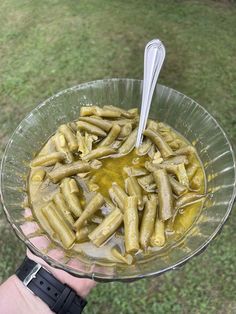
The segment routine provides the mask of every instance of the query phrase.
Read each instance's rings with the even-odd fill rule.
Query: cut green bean
[[[96,107],[94,106],[83,106],[85,107],[81,107],[80,110],[80,115],[81,117],[94,115],[94,113],[96,109]]]
[[[63,161],[65,158],[65,154],[61,152],[54,152],[44,155],[40,155],[33,159],[32,163],[31,161],[31,165],[32,167],[41,166],[50,166],[54,165],[58,162]]]
[[[133,258],[131,254],[127,254],[123,255],[115,248],[112,248],[111,251],[112,255],[114,256],[118,263],[119,262],[124,263],[128,265],[131,265],[133,261]]]
[[[174,155],[174,153],[170,147],[165,141],[161,135],[156,131],[152,129],[148,128],[142,133],[146,136],[151,139],[151,140],[157,147],[160,151],[163,158],[167,158]]]
[[[148,138],[144,138],[143,142],[141,144],[136,150],[137,155],[143,156],[141,155],[146,155],[150,149],[152,145],[152,141]]]
[[[191,163],[187,168],[186,170],[187,174],[189,180],[193,180],[192,179],[196,173],[199,167],[199,165],[195,163]]]
[[[196,150],[193,146],[189,145],[187,146],[183,146],[185,147],[180,148],[177,150],[175,152],[176,155],[189,155],[196,154]]]
[[[65,154],[65,160],[69,163],[73,162],[73,156],[72,152],[70,152],[64,135],[57,131],[54,137],[54,141],[56,148],[58,152],[61,152]]]
[[[143,208],[143,199],[142,190],[135,177],[130,177],[126,179],[125,180],[125,184],[126,190],[129,196],[136,196],[138,200],[138,206],[139,208]]]
[[[134,253],[138,251],[139,249],[139,227],[138,229],[139,224],[138,211],[137,205],[138,205],[137,201],[138,201],[136,196],[128,196],[130,197],[126,197],[125,201],[124,222],[125,243],[125,248],[127,253]]]
[[[90,170],[90,166],[88,162],[82,161],[78,161],[67,165],[62,165],[60,166],[48,173],[48,177],[54,182],[52,183],[56,183],[66,177],[67,177],[80,173],[84,172],[88,172]]]
[[[127,176],[133,176],[137,177],[141,176],[146,175],[148,174],[148,170],[146,168],[142,167],[134,167],[130,166],[132,167],[124,167],[124,171],[129,175]]]
[[[34,172],[31,177],[31,181],[34,182],[42,182],[45,176],[46,172],[42,169],[38,169],[35,171]]]
[[[64,124],[59,127],[59,131],[63,134],[68,144],[69,150],[74,152],[75,151],[77,150],[78,146],[78,145],[75,134],[72,131],[68,126]]]
[[[159,214],[160,219],[163,221],[167,220],[172,217],[174,208],[173,203],[173,197],[170,183],[169,178],[165,169],[160,169],[153,172],[154,179],[156,183],[158,191]]]
[[[184,155],[177,155],[179,156],[172,157],[164,161],[163,164],[169,165],[168,164],[172,165],[176,165],[181,164],[188,165],[189,162],[187,157]]]
[[[135,117],[137,115],[131,112],[115,106],[109,105],[106,106],[104,106],[103,109],[115,111],[117,111],[121,113],[121,117],[122,116],[126,118],[131,118],[131,119]]]
[[[116,150],[108,146],[101,146],[103,147],[99,147],[93,150],[89,153],[84,156],[83,159],[88,161],[90,160],[99,158],[113,154],[117,151]]]
[[[108,146],[112,144],[118,136],[120,132],[121,129],[119,125],[117,124],[113,124],[113,125],[110,131],[106,137],[99,143],[99,146]]]
[[[182,184],[174,178],[173,177],[169,175],[169,179],[171,186],[172,189],[175,194],[179,196],[180,195],[184,194],[188,190],[186,186]]]
[[[205,197],[205,195],[199,194],[195,192],[190,192],[186,194],[185,194],[177,199],[175,203],[176,208],[181,208],[186,206],[197,201],[203,200]]]
[[[116,183],[112,183],[112,188],[109,189],[109,193],[111,198],[115,204],[119,207],[122,212],[124,212],[124,201],[127,196],[127,195],[123,189]]]
[[[135,128],[127,138],[120,148],[119,148],[118,152],[121,154],[126,154],[130,152],[134,146],[136,141],[137,133],[137,127],[136,130]]]
[[[149,242],[154,230],[155,221],[157,209],[157,195],[153,194],[151,194],[149,199],[146,201],[144,210],[141,223],[140,234],[140,244],[143,249],[146,250],[149,244]]]
[[[130,134],[132,131],[132,124],[130,123],[125,124],[124,126],[122,126],[119,134],[118,139],[123,139],[130,135]]]
[[[91,223],[87,225],[80,229],[76,231],[76,242],[81,243],[81,242],[85,242],[89,240],[88,235],[90,233],[97,227],[97,224],[93,223]]]
[[[73,226],[74,222],[74,220],[68,207],[62,194],[62,193],[59,192],[54,195],[53,200],[56,206],[56,207],[67,222],[72,226]]]
[[[78,195],[75,195],[79,192],[74,193],[72,188],[73,188],[72,184],[76,184],[75,180],[74,179],[66,178],[64,178],[60,186],[64,197],[68,206],[70,210],[74,215],[77,219],[82,213],[82,209]],[[72,183],[73,182],[75,183]]]
[[[59,237],[63,245],[67,249],[71,247],[75,240],[75,235],[74,233],[65,222],[61,216],[60,216],[52,202],[42,209],[43,214],[44,214],[52,228],[56,233]]]
[[[107,132],[110,130],[113,124],[111,121],[103,120],[105,119],[100,119],[93,117],[80,117],[80,121],[86,122],[100,128],[101,129]]]
[[[94,213],[100,209],[105,202],[104,197],[99,193],[97,193],[90,201],[86,206],[80,217],[78,218],[74,224],[74,226],[78,229],[84,224],[87,219],[91,218],[91,217]]]
[[[151,246],[156,246],[160,247],[164,246],[165,242],[166,242],[165,233],[165,227],[164,222],[160,220],[157,218],[155,223],[154,230],[154,231],[151,237],[150,242]]]
[[[87,122],[82,121],[78,121],[77,123],[76,121],[77,127],[79,130],[83,130],[89,133],[91,133],[101,137],[105,137],[106,136],[106,132],[102,129],[94,125]]]
[[[200,190],[202,186],[204,183],[204,174],[201,168],[199,168],[196,172],[194,176],[191,181],[191,188],[196,190]]]
[[[123,215],[120,210],[117,207],[116,209],[106,216],[102,223],[93,230],[88,236],[92,243],[99,247],[100,246],[116,231],[121,224],[123,220]]]

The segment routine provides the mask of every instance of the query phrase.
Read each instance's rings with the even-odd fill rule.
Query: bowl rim
[[[233,206],[236,196],[236,162],[233,148],[225,132],[221,126],[213,116],[200,104],[188,96],[170,87],[158,83],[155,87],[159,86],[163,88],[167,88],[192,101],[200,107],[206,114],[210,116],[213,121],[221,131],[228,145],[233,161],[234,181],[232,194],[228,204],[228,208],[223,218],[217,227],[211,235],[211,236],[189,255],[181,259],[176,263],[158,271],[146,272],[139,274],[122,276],[104,275],[100,273],[93,272],[89,273],[84,273],[80,271],[77,271],[73,268],[67,265],[57,261],[47,255],[43,255],[39,249],[33,245],[20,229],[16,225],[7,210],[3,194],[3,172],[8,151],[13,141],[13,139],[17,131],[21,128],[21,124],[38,109],[46,105],[54,99],[71,91],[79,90],[100,83],[123,81],[138,82],[142,85],[143,80],[128,78],[106,78],[78,84],[60,91],[40,103],[27,114],[20,122],[10,137],[7,143],[2,157],[0,171],[1,175],[0,180],[0,199],[7,219],[19,239],[24,242],[29,249],[37,256],[42,258],[50,265],[56,268],[66,271],[77,277],[92,279],[98,281],[125,281],[134,280],[161,275],[166,272],[180,267],[190,260],[192,257],[197,256],[202,253],[221,230],[229,216]]]

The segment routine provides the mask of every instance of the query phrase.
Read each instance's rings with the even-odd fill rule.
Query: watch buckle
[[[42,266],[40,264],[36,264],[30,272],[25,278],[23,281],[23,284],[27,287],[29,283],[30,283],[32,279],[36,278],[36,275],[41,268]]]

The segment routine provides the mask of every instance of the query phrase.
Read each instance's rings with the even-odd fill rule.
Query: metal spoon
[[[151,40],[153,41],[148,42],[145,48],[144,59],[144,67],[143,86],[142,101],[140,118],[137,136],[136,144],[136,148],[139,147],[142,142],[143,137],[142,132],[145,130],[150,108],[151,103],[153,94],[159,74],[163,64],[165,57],[165,48],[162,42],[158,39]]]

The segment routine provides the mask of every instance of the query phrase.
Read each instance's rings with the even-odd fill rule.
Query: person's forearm
[[[40,313],[47,314],[51,314],[53,313],[50,309],[47,304],[43,302],[40,298],[36,296],[28,289],[24,285],[20,279],[15,275],[13,275],[4,282],[0,287],[0,310],[1,314],[36,314]],[[93,280],[82,278],[77,278],[69,274],[64,271],[54,268],[48,265],[45,261],[31,253],[30,251],[26,251],[29,258],[40,264],[50,272],[51,272],[54,277],[58,279],[61,283],[66,284],[74,290],[80,297],[85,298],[91,290],[96,284]]]
[[[2,314],[28,314],[26,313],[37,314],[42,313],[47,314],[51,314],[53,313],[49,308],[42,300],[31,293],[23,284],[17,277],[16,275],[13,275],[4,282],[0,287],[0,308]]]

